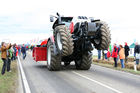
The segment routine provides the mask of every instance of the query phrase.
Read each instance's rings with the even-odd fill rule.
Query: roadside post
[[[136,59],[134,62],[134,71],[137,71]]]

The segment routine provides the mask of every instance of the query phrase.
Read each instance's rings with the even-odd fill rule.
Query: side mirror
[[[56,15],[59,16],[61,15],[57,12]]]
[[[54,22],[54,20],[53,16],[50,16],[50,22]]]

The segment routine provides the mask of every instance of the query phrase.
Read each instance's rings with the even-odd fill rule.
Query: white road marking
[[[72,71],[73,73],[88,80],[89,80],[98,84],[111,90],[118,93],[123,93],[121,92],[120,91],[113,88],[100,82],[90,78],[81,74],[74,71]]]
[[[18,61],[20,68],[22,78],[25,90],[25,93],[31,93],[31,91],[29,87],[29,85],[26,78],[23,68],[20,61],[19,56],[18,57]]]
[[[32,56],[32,51],[28,51],[26,52]]]

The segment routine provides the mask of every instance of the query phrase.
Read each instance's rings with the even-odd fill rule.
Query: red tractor
[[[76,69],[83,70],[87,70],[91,67],[92,61],[92,52],[93,48],[95,48],[99,50],[107,50],[111,41],[111,36],[110,31],[108,25],[104,22],[99,20],[95,20],[92,18],[91,17],[89,18],[85,16],[71,17],[66,17],[60,16],[57,12],[57,16],[50,16],[50,22],[53,22],[54,22],[53,26],[52,25],[53,31],[53,36],[49,38],[48,39],[47,43],[43,46],[34,48],[33,52],[33,56],[36,61],[46,61],[48,69],[52,71],[59,70],[61,69],[61,64],[63,61],[65,66],[70,65],[70,62],[74,61],[75,63]],[[56,18],[55,23],[54,20],[54,18]]]

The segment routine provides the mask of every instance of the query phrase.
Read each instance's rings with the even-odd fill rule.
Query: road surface
[[[21,62],[27,78],[28,83],[32,93],[140,93],[140,76],[135,75],[124,72],[118,71],[103,67],[95,65],[92,65],[90,70],[86,71],[76,70],[74,66],[74,65],[66,67],[62,67],[64,68],[60,71],[48,71],[47,67],[46,66],[46,62],[37,62],[33,61],[31,54],[32,53],[28,53],[26,59],[24,60],[20,57]]]

